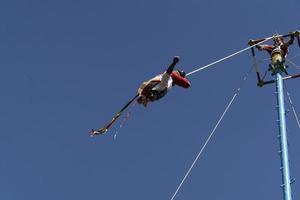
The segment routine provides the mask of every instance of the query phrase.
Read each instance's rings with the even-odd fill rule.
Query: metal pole
[[[289,166],[288,145],[287,139],[286,124],[285,113],[284,100],[283,85],[283,81],[280,69],[277,69],[276,76],[276,85],[277,103],[279,126],[279,136],[278,136],[280,143],[281,168],[282,178],[282,185],[284,200],[292,200],[291,189],[290,170]]]

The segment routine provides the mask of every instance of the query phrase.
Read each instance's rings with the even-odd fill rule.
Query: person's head
[[[137,100],[138,105],[139,104],[141,104],[145,101],[144,100],[143,96],[140,96]]]
[[[275,38],[273,39],[274,41],[275,46],[279,46],[283,44],[283,39],[279,34],[275,34],[273,37]]]
[[[142,104],[146,107],[148,103],[149,99],[148,100],[145,96],[141,96],[137,99],[137,103],[140,104]]]

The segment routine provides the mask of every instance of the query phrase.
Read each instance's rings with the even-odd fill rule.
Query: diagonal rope
[[[246,48],[236,52],[230,55],[213,62],[204,66],[200,67],[197,69],[193,71],[186,74],[186,76],[189,76],[199,71],[201,71],[207,68],[223,61],[232,57],[241,53],[250,49],[255,46],[263,43],[267,41],[272,39],[274,37],[269,37],[264,40],[256,44],[250,46]]]
[[[289,102],[292,108],[294,116],[297,122],[299,128],[300,128],[300,124],[298,116],[293,103],[289,92],[285,83],[284,84],[285,88],[287,92],[286,91],[289,101]]]
[[[253,55],[253,64],[255,68],[256,72],[259,72],[259,67],[258,62],[255,55],[254,57]]]
[[[300,56],[300,53],[299,53],[295,55],[294,56],[289,58],[291,60],[292,60]]]
[[[192,164],[185,175],[182,180],[178,186],[171,199],[172,200],[175,198],[178,192],[189,175],[194,166],[203,152],[205,148],[214,134],[216,130],[221,122],[223,118],[234,101],[239,94],[241,90],[241,87],[239,87],[236,91],[232,98],[227,106],[216,124],[208,137],[205,142],[198,154],[194,160]],[[253,68],[252,65],[250,69],[243,78],[243,84],[247,78],[251,72]]]
[[[293,65],[293,67],[297,68],[295,69],[300,69],[300,68],[297,64],[292,61],[290,60],[292,59],[287,59],[286,57],[286,59],[289,63]]]

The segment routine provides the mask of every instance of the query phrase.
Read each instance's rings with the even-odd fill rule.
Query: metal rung
[[[293,178],[290,183],[291,184],[295,183],[297,181],[295,180],[297,179]]]
[[[280,167],[281,172],[284,168],[285,167]]]

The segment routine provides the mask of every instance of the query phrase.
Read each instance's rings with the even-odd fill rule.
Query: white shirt
[[[171,87],[172,89],[172,84],[173,82],[171,76],[165,72],[165,73],[158,75],[151,80],[160,80],[160,83],[155,86],[152,90],[162,91],[166,89],[169,90]]]

